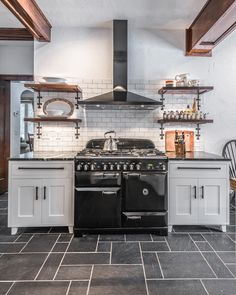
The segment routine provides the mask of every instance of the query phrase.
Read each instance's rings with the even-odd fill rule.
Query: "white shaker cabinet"
[[[228,163],[224,161],[169,161],[169,231],[172,231],[172,225],[217,225],[221,226],[222,231],[226,231],[226,225],[229,224],[229,170]]]
[[[9,161],[9,206],[8,225],[12,230],[12,234],[17,233],[18,227],[26,227],[57,226],[68,226],[70,232],[73,232],[74,216],[74,198],[73,194],[74,178],[74,161]]]

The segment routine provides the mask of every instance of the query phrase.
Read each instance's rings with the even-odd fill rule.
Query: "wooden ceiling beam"
[[[51,36],[51,25],[39,7],[35,1],[36,0],[1,0],[1,1],[16,17],[25,27],[32,35],[35,38],[39,41],[48,42],[50,42]]]
[[[32,35],[27,29],[23,28],[0,28],[0,40],[13,41],[33,41],[34,39]]]
[[[191,56],[212,56],[212,49],[218,44],[236,28],[236,0],[208,0],[207,2],[200,12],[191,25],[186,31],[186,55]]]

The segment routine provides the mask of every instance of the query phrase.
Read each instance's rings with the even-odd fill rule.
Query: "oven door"
[[[120,186],[121,184],[121,173],[117,172],[75,172],[75,186],[78,187],[113,187]]]
[[[94,187],[95,188],[87,187],[79,188],[75,188],[75,228],[106,228],[121,227],[121,192],[120,188]]]
[[[167,172],[142,172],[140,173],[124,173],[125,195],[125,211],[144,211],[148,212],[155,211],[167,211]]]

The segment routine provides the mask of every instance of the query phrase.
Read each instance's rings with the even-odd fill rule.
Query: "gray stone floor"
[[[167,237],[146,234],[138,235],[89,235],[82,238],[75,238],[67,232],[67,228],[32,228],[22,229],[18,235],[12,236],[6,227],[7,215],[7,195],[0,196],[0,295],[119,295],[202,295],[236,295],[236,232],[235,211],[230,212],[230,223],[225,234],[214,228],[200,227],[175,227],[174,232]]]

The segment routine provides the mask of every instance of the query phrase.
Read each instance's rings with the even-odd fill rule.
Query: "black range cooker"
[[[132,233],[137,232],[144,233],[156,233],[162,235],[167,235],[167,170],[167,157],[162,153],[156,149],[152,141],[148,140],[132,139],[120,139],[117,145],[118,149],[112,152],[103,151],[104,139],[95,139],[88,142],[86,148],[77,155],[75,161],[75,223],[74,230],[75,236],[80,236],[85,233],[103,233],[107,232],[112,233],[121,232]]]

